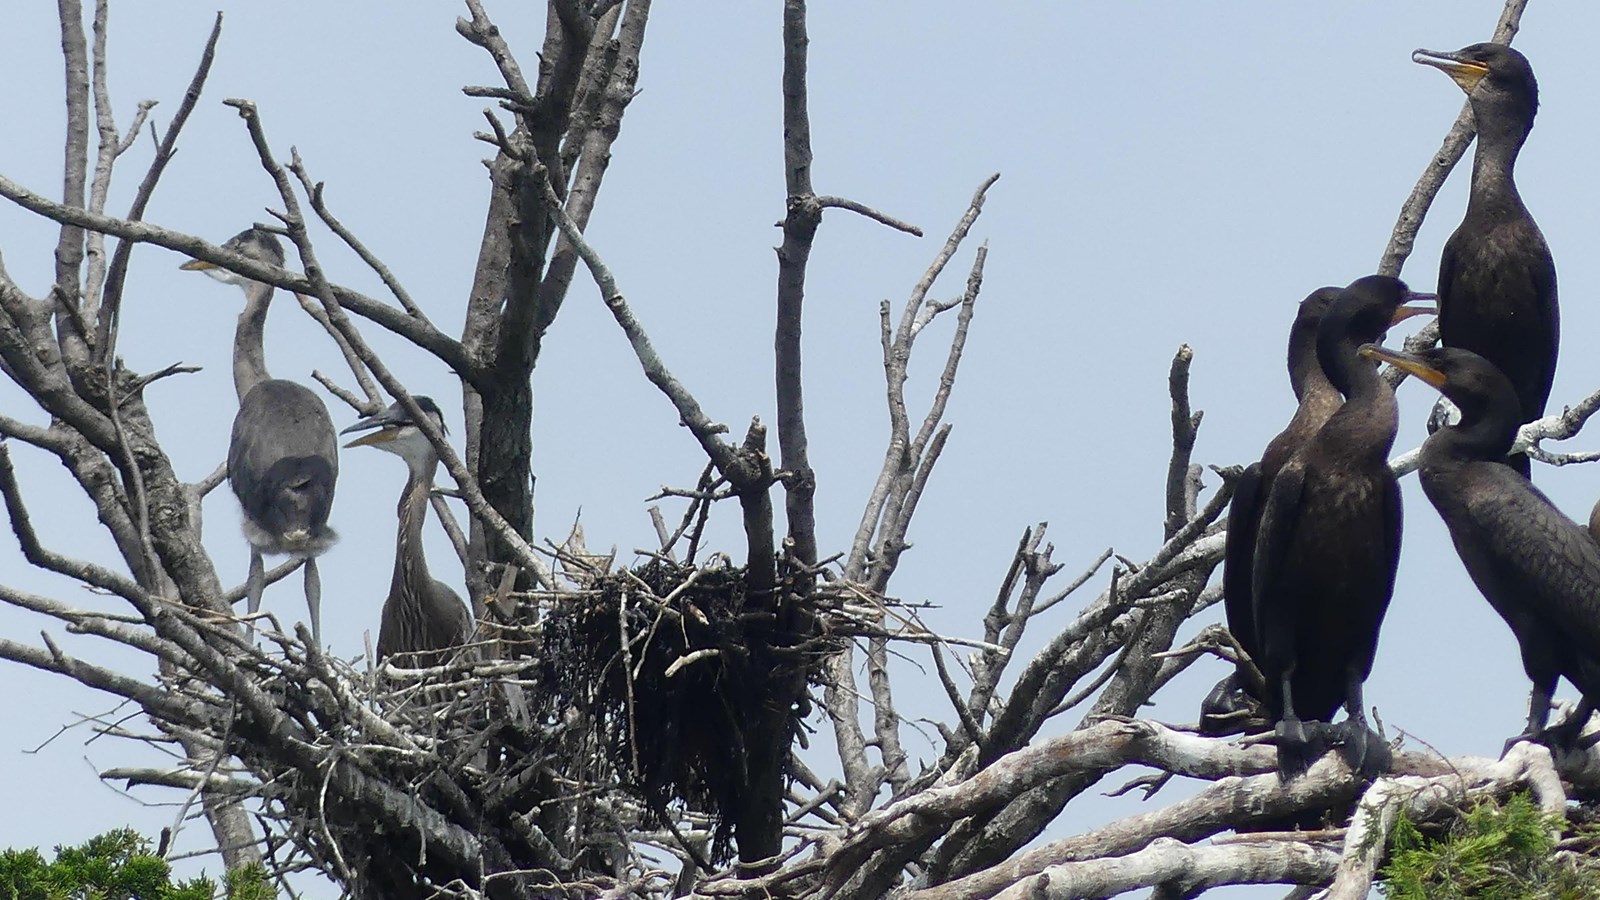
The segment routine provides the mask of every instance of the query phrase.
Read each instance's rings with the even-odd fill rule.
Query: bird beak
[[[359,421],[341,430],[340,434],[344,434],[371,429],[377,429],[372,433],[356,439],[345,445],[346,448],[360,446],[370,446],[391,441],[397,437],[401,426],[407,422],[402,411],[389,408]]]
[[[182,264],[179,268],[184,271],[201,271],[218,268],[215,264],[202,260],[195,259]]]
[[[1391,319],[1391,327],[1409,318],[1421,315],[1436,315],[1438,311],[1437,306],[1437,296],[1433,294],[1426,294],[1411,292],[1406,299],[1408,304],[1397,308]],[[1414,303],[1420,305],[1409,305]]]
[[[1442,389],[1448,380],[1444,373],[1431,367],[1416,355],[1402,351],[1390,350],[1376,344],[1365,344],[1359,350],[1360,356],[1388,363],[1420,379],[1436,389]]]
[[[372,446],[393,441],[398,437],[401,430],[397,427],[384,427],[355,439],[342,446],[349,448],[363,446]],[[357,426],[345,429],[342,433],[346,433],[361,426],[361,422]]]
[[[1462,59],[1456,52],[1441,52],[1418,49],[1412,53],[1412,62],[1432,66],[1444,71],[1466,93],[1470,95],[1478,84],[1489,72],[1489,68],[1481,63]]]

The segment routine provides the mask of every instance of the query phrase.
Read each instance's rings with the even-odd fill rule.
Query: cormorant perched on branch
[[[1524,667],[1533,684],[1526,730],[1506,744],[1527,738],[1569,747],[1600,700],[1600,545],[1578,524],[1559,511],[1542,492],[1499,463],[1513,444],[1523,410],[1510,380],[1480,355],[1456,348],[1440,348],[1414,354],[1369,347],[1362,354],[1396,365],[1438,389],[1462,411],[1462,421],[1429,437],[1422,446],[1419,471],[1423,489],[1447,525],[1459,555],[1476,585],[1514,632],[1520,646]],[[1546,728],[1554,687],[1563,675],[1584,695],[1579,711],[1557,730]]]
[[[422,542],[422,528],[439,459],[432,445],[399,402],[344,429],[341,433],[378,429],[349,442],[345,447],[370,446],[398,455],[407,463],[409,476],[398,506],[399,527],[393,576],[389,593],[382,610],[377,648],[379,660],[398,654],[418,654],[409,664],[426,667],[442,663],[444,652],[468,643],[475,627],[472,615],[454,590],[430,576]],[[431,397],[415,396],[416,403],[443,430],[443,415]]]
[[[1226,621],[1231,634],[1252,660],[1259,660],[1252,596],[1252,567],[1262,504],[1267,488],[1281,467],[1326,421],[1344,400],[1323,372],[1316,353],[1317,328],[1325,311],[1340,294],[1341,288],[1323,286],[1301,301],[1289,335],[1287,363],[1291,386],[1299,403],[1294,415],[1286,427],[1268,443],[1259,461],[1245,468],[1235,485],[1228,513],[1223,578]],[[1252,703],[1265,704],[1266,700],[1262,686],[1252,685],[1242,670],[1220,681],[1202,704],[1200,723],[1202,734],[1226,734],[1240,730],[1241,720],[1250,715]]]
[[[1321,751],[1320,729],[1309,733],[1303,721],[1328,722],[1342,704],[1350,716],[1343,733],[1346,756],[1353,768],[1368,774],[1383,764],[1382,753],[1370,752],[1361,689],[1373,663],[1379,628],[1392,593],[1400,546],[1401,514],[1399,487],[1386,461],[1397,431],[1397,408],[1392,392],[1379,378],[1374,365],[1358,356],[1360,345],[1381,340],[1393,322],[1430,310],[1402,306],[1414,296],[1399,279],[1371,275],[1350,284],[1324,313],[1317,333],[1317,357],[1327,378],[1347,400],[1281,468],[1265,492],[1254,555],[1252,590],[1259,666],[1267,681],[1269,709],[1277,725],[1279,772],[1285,778],[1303,771]]]
[[[1443,248],[1438,283],[1441,343],[1480,354],[1507,376],[1520,402],[1520,423],[1542,417],[1553,383],[1559,343],[1559,316],[1555,267],[1548,246],[1517,191],[1513,175],[1514,162],[1531,129],[1538,104],[1537,82],[1525,56],[1503,44],[1474,44],[1452,53],[1416,50],[1412,60],[1442,69],[1467,93],[1478,133],[1466,216]],[[1525,476],[1531,472],[1528,457],[1520,454],[1506,461]]]
[[[248,301],[238,320],[234,344],[233,374],[240,406],[233,423],[227,463],[228,479],[244,513],[243,531],[252,548],[247,585],[249,614],[258,612],[265,583],[263,554],[286,554],[304,558],[304,581],[313,639],[320,645],[320,579],[315,559],[338,539],[328,524],[338,471],[337,440],[325,403],[309,389],[293,381],[271,378],[264,363],[264,323],[275,288],[208,263],[194,259],[179,268],[202,271],[220,281],[242,287]],[[222,247],[280,268],[284,263],[284,253],[275,235],[252,227],[228,240]]]

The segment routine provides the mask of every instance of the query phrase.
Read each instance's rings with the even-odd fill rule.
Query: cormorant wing
[[[1275,589],[1284,572],[1297,527],[1305,479],[1305,467],[1297,455],[1283,466],[1266,489],[1254,550],[1252,581],[1252,609],[1255,628],[1255,646],[1265,655],[1270,655],[1268,631],[1291,638],[1295,631],[1296,603],[1275,603]]]
[[[1376,604],[1358,603],[1350,604],[1354,622],[1350,632],[1355,635],[1371,635],[1368,641],[1351,643],[1351,654],[1363,669],[1370,670],[1377,647],[1377,640],[1388,604],[1387,598],[1392,596],[1400,553],[1403,521],[1403,511],[1399,483],[1391,478],[1381,488],[1383,495],[1383,530],[1371,539],[1383,541],[1385,554],[1382,571],[1385,575],[1382,595],[1384,602]]]
[[[1497,298],[1550,298],[1550,302],[1537,306],[1526,315],[1504,320],[1502,328],[1477,336],[1476,345],[1464,347],[1491,359],[1512,382],[1522,403],[1524,422],[1543,416],[1557,361],[1555,352],[1526,352],[1527,345],[1541,343],[1543,335],[1552,335],[1559,343],[1559,316],[1555,268],[1546,241],[1530,218],[1522,218],[1501,225],[1471,245],[1478,265],[1469,270],[1467,247],[1457,247],[1459,232],[1451,236],[1441,257],[1437,289],[1441,299],[1438,316],[1442,333],[1449,335],[1461,330],[1448,323],[1461,316],[1483,315],[1483,308],[1463,310],[1461,302],[1452,303],[1446,298],[1471,296]],[[1465,319],[1459,326],[1471,328]]]
[[[1554,264],[1547,247],[1539,261],[1529,273],[1538,296],[1549,296],[1553,301],[1547,309],[1548,326],[1555,337],[1555,346],[1559,347],[1560,323],[1559,308],[1553,299],[1557,297],[1556,274]],[[1541,360],[1546,364],[1541,370],[1542,384],[1545,385],[1546,399],[1554,378],[1558,354],[1552,353]],[[1545,240],[1535,229],[1534,237],[1540,247],[1545,247]],[[1542,416],[1544,412],[1542,403],[1537,413]],[[1531,412],[1525,409],[1525,416]]]
[[[1261,462],[1256,462],[1246,467],[1236,481],[1228,513],[1224,563],[1224,598],[1227,626],[1246,652],[1254,657],[1257,651],[1253,600],[1253,564],[1263,491]]]
[[[1503,601],[1520,605],[1559,634],[1568,635],[1573,646],[1586,649],[1591,659],[1600,657],[1600,547],[1583,528],[1560,512],[1543,494],[1497,462],[1473,466],[1480,480],[1476,489],[1465,492],[1466,513],[1487,539],[1478,547],[1490,569],[1506,589],[1516,592]]]

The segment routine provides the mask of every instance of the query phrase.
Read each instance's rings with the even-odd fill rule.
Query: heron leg
[[[318,647],[322,646],[320,634],[320,602],[321,588],[320,575],[314,558],[307,558],[304,563],[304,582],[313,640]]]
[[[247,605],[246,636],[253,641],[254,627],[254,617],[259,610],[265,583],[264,561],[260,551],[252,547],[247,583]]]

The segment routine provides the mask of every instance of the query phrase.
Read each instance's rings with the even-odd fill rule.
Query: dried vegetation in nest
[[[750,788],[747,745],[749,723],[781,716],[787,719],[786,740],[797,738],[811,707],[807,700],[775,709],[791,684],[819,684],[822,661],[840,644],[824,636],[817,610],[782,583],[775,600],[750,597],[744,568],[713,561],[702,568],[661,559],[587,578],[584,590],[549,598],[533,656],[540,661],[537,718],[552,722],[574,713],[587,719],[600,758],[664,825],[685,813],[703,815],[712,828],[711,859],[724,860],[730,851],[731,821]]]

